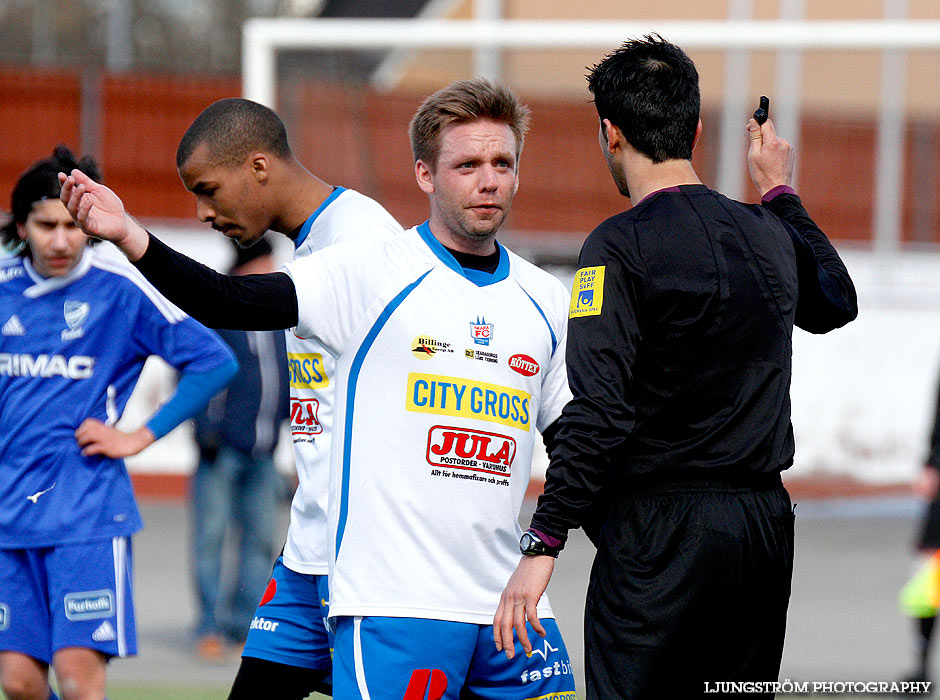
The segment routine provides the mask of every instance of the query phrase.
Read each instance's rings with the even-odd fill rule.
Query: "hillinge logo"
[[[79,620],[111,617],[114,613],[114,593],[110,590],[68,593],[64,599],[65,612],[68,620]]]
[[[5,603],[0,603],[0,630],[4,630],[8,628],[9,624],[9,620],[10,614],[9,608]]]
[[[419,335],[411,343],[411,351],[414,356],[422,360],[427,360],[439,353],[454,353],[450,343],[437,340],[430,336],[426,335]]]

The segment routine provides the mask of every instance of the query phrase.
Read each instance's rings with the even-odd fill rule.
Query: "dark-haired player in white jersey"
[[[292,502],[287,540],[251,624],[241,664],[230,694],[231,700],[260,697],[276,682],[282,698],[304,698],[314,690],[330,693],[332,635],[325,625],[328,609],[328,563],[327,494],[335,368],[334,358],[315,340],[286,331],[293,452],[299,483]],[[252,245],[269,229],[286,235],[293,243],[297,260],[335,243],[371,240],[401,232],[401,227],[376,201],[348,188],[330,186],[304,168],[292,154],[285,126],[275,112],[255,102],[237,97],[214,102],[196,118],[181,140],[177,152],[177,164],[183,184],[196,196],[198,218],[245,247]],[[208,309],[194,308],[195,315],[202,316]]]
[[[115,194],[80,176],[67,179],[62,199],[88,233],[109,238],[168,294],[196,312],[185,300],[199,296],[207,314],[196,315],[211,325],[237,324],[241,327],[294,327],[299,335],[316,337],[337,359],[336,421],[330,475],[330,613],[337,626],[333,697],[393,700],[474,698],[567,700],[575,697],[571,664],[546,599],[539,604],[546,636],[535,653],[509,660],[493,648],[491,624],[503,582],[519,559],[517,517],[527,485],[536,427],[552,442],[553,425],[569,395],[563,362],[568,294],[557,280],[506,250],[495,241],[518,185],[518,166],[529,112],[505,88],[477,80],[457,82],[427,98],[411,122],[417,184],[430,197],[429,221],[387,241],[334,246],[286,266],[285,272],[251,278],[224,278],[166,248],[128,218]]]

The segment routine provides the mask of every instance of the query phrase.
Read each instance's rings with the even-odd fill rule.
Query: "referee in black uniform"
[[[849,323],[858,314],[854,286],[840,258],[790,187],[793,157],[789,144],[776,136],[772,122],[748,122],[750,172],[763,198],[759,206],[735,202],[701,184],[690,162],[700,132],[698,74],[691,60],[676,46],[653,36],[628,42],[592,69],[588,78],[600,120],[600,146],[618,190],[635,205],[598,226],[583,245],[572,297],[567,347],[568,375],[574,397],[560,418],[543,496],[522,543],[523,557],[505,592],[494,623],[496,645],[511,655],[513,628],[529,651],[523,623],[527,617],[539,631],[535,608],[570,528],[583,527],[597,547],[585,610],[585,657],[588,699],[715,696],[718,681],[776,681],[782,653],[793,560],[793,513],[779,474],[792,464],[794,448],[789,395],[793,325],[820,334]]]

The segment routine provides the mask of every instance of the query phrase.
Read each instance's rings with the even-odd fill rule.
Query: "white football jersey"
[[[306,574],[326,574],[328,570],[328,541],[327,508],[329,461],[335,377],[335,361],[316,340],[298,337],[290,329],[286,333],[287,357],[290,381],[290,416],[294,458],[298,477],[298,486],[291,504],[290,522],[284,552],[284,564],[291,570]],[[386,234],[399,234],[403,229],[378,202],[355,191],[338,187],[304,223],[295,242],[295,260],[339,242],[372,240]]]
[[[569,297],[566,288],[556,279],[500,246],[500,263],[494,273],[463,269],[424,224],[395,237],[368,245],[340,244],[285,266],[295,284],[299,306],[298,335],[317,338],[337,359],[329,508],[331,533],[330,614],[412,617],[490,624],[502,591],[520,558],[518,516],[529,480],[535,433],[556,421],[569,397],[564,358]],[[542,598],[539,614],[553,617],[547,600]]]

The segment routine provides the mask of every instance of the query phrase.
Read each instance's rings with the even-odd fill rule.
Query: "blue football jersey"
[[[98,456],[83,457],[73,433],[90,416],[112,425],[120,417],[148,355],[158,355],[179,371],[208,372],[231,360],[231,354],[218,337],[166,300],[128,262],[87,247],[80,263],[64,277],[42,278],[24,257],[0,261],[0,548],[38,547],[94,541],[137,532],[142,525],[123,460]]]

